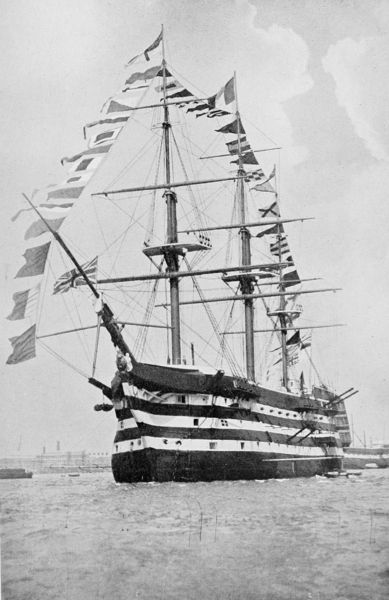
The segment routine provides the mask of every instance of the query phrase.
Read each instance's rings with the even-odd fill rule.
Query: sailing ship
[[[28,323],[28,328],[11,338],[12,352],[7,362],[14,365],[35,356],[37,343],[83,374],[74,351],[74,336],[87,335],[92,353],[88,382],[100,390],[105,398],[94,409],[116,412],[117,426],[112,455],[112,471],[117,482],[227,480],[311,476],[342,469],[343,447],[351,443],[344,400],[355,392],[338,394],[320,381],[309,387],[303,365],[311,363],[311,325],[299,325],[302,295],[333,290],[303,287],[309,279],[301,279],[292,257],[286,227],[306,218],[282,218],[276,166],[270,165],[278,148],[273,142],[258,148],[249,142],[249,129],[239,111],[236,73],[214,96],[194,92],[166,60],[163,29],[154,42],[129,61],[118,92],[106,101],[97,119],[83,128],[88,147],[61,161],[68,171],[65,180],[35,193],[13,219],[27,219],[25,263],[16,274],[16,282],[32,281],[31,287],[15,292],[10,321]],[[115,350],[117,370],[110,386],[101,375],[113,362],[112,345]],[[60,306],[60,316],[73,318],[72,327],[58,330],[59,317],[46,324]],[[97,321],[90,325],[92,298]],[[58,349],[48,345],[60,340]],[[61,356],[68,349],[71,358]]]

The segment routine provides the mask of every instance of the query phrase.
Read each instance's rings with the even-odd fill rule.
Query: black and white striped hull
[[[198,481],[306,477],[341,469],[343,452],[340,446],[339,437],[329,419],[321,414],[309,415],[311,428],[315,418],[317,427],[313,432],[306,428],[306,416],[291,410],[255,402],[243,401],[233,403],[230,399],[197,394],[191,395],[167,394],[157,395],[132,387],[120,402],[115,402],[118,427],[114,442],[112,465],[115,480],[119,482],[154,481]]]

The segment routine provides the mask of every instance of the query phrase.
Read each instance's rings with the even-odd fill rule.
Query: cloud
[[[310,51],[304,39],[292,29],[275,24],[265,29],[257,26],[258,9],[251,6],[245,0],[241,0],[238,5],[246,16],[246,33],[244,37],[244,43],[239,51],[239,84],[242,89],[242,95],[249,119],[256,124],[278,143],[289,150],[283,153],[286,164],[292,166],[306,160],[308,153],[307,148],[295,145],[293,125],[288,115],[287,106],[288,101],[309,91],[313,87],[314,82],[308,71]]]
[[[364,141],[367,148],[373,157],[379,160],[389,160],[389,104],[387,100],[389,93],[389,80],[387,76],[387,66],[389,62],[389,36],[376,36],[361,39],[359,42],[349,38],[342,40],[331,46],[322,61],[324,69],[333,77],[336,86],[335,91],[338,102],[346,111],[354,127],[356,134]]]
[[[237,72],[239,107],[246,127],[251,122],[279,145],[291,149],[287,161],[293,164],[305,160],[306,149],[295,147],[295,133],[288,112],[287,102],[311,89],[313,82],[308,70],[310,51],[304,39],[291,28],[275,23],[263,26],[262,11],[245,0],[216,0],[209,2],[198,0],[198,2],[184,2],[185,11],[176,11],[176,2],[167,2],[166,7],[171,12],[171,23],[175,23],[174,32],[169,43],[168,61],[172,57],[171,64],[178,72],[185,73],[190,82],[209,95],[218,90],[231,76],[233,72]],[[256,140],[259,148],[271,145],[262,134]],[[255,132],[248,137],[255,144]],[[193,44],[197,45],[193,56]],[[188,56],[196,57],[189,61]]]

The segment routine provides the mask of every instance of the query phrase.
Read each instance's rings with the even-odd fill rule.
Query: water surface
[[[77,478],[60,475],[34,475],[32,480],[4,480],[0,482],[2,509],[2,587],[4,600],[133,600],[209,600],[387,600],[389,595],[389,470],[363,471],[362,477],[330,479],[323,478],[239,482],[139,484],[115,484],[110,473],[84,474]]]

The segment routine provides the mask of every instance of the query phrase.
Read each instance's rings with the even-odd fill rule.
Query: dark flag
[[[43,245],[27,249],[23,255],[25,259],[26,263],[20,268],[15,277],[15,278],[32,276],[39,275],[43,274],[45,267],[47,257],[51,241]]]
[[[157,76],[162,78],[164,76],[164,72],[166,77],[172,77],[172,73],[170,73],[168,69],[166,67],[164,68],[160,68],[157,74]]]
[[[282,281],[284,288],[289,287],[296,285],[300,285],[301,281],[298,274],[296,270],[295,270],[284,273],[283,272]]]
[[[300,337],[300,331],[298,330],[287,340],[286,345],[293,345],[300,344],[301,340]]]
[[[242,162],[245,164],[258,164],[258,162],[253,152],[248,152],[242,156]]]
[[[171,98],[190,97],[194,96],[193,95],[190,91],[184,88],[184,89],[181,90],[171,94],[170,94],[165,97],[169,99]]]
[[[253,164],[257,165],[259,164],[253,152],[246,152],[246,153],[242,155],[241,160],[243,164]],[[229,161],[232,163],[238,164],[240,160],[232,160],[234,161]],[[264,176],[264,174],[262,171],[262,175]]]
[[[273,235],[278,234],[280,227],[280,232],[283,232],[282,225],[275,225],[271,227],[260,232],[255,236],[258,238],[260,238],[266,235]]]
[[[194,102],[194,105],[189,107],[187,110],[187,112],[204,111],[208,110],[211,108],[208,104],[204,103]]]
[[[244,134],[245,132],[241,120],[236,119],[232,122],[224,126],[219,129],[215,130],[216,132],[225,133],[233,133],[238,134],[236,133]]]
[[[6,364],[16,364],[30,359],[36,356],[35,344],[36,328],[35,324],[28,329],[20,335],[15,337],[10,338],[11,345],[13,350],[11,355],[7,358]]]
[[[305,387],[305,380],[303,370],[300,375],[300,390],[303,391]]]

